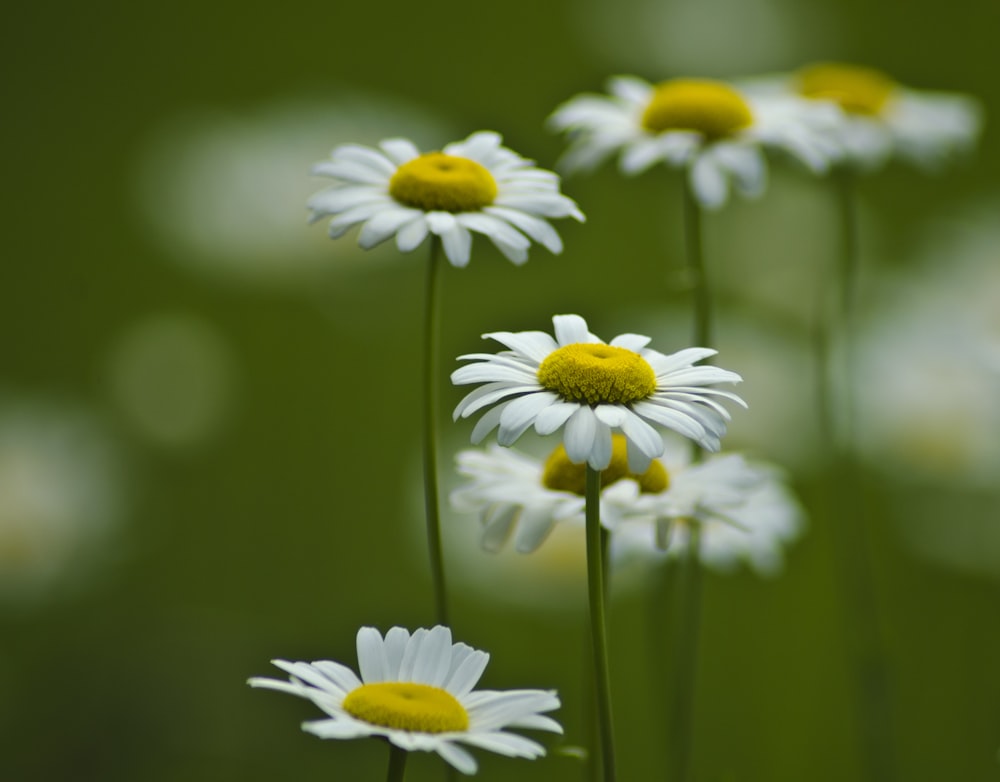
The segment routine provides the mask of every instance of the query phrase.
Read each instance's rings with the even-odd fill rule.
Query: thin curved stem
[[[438,290],[440,285],[441,239],[435,235],[431,239],[426,282],[426,297],[424,327],[424,474],[426,533],[433,586],[436,622],[448,626],[447,592],[442,550],[438,480],[437,405],[438,394],[437,379],[439,360],[439,321]]]
[[[676,570],[674,582],[675,628],[675,642],[673,663],[670,667],[672,675],[670,721],[670,735],[672,739],[672,750],[668,761],[669,771],[667,779],[673,782],[688,782],[691,778],[693,751],[693,718],[700,632],[702,572],[699,559],[700,531],[696,520],[685,521],[689,526],[689,540],[682,557],[674,563]]]
[[[600,514],[601,473],[588,465],[586,469],[585,499],[586,503],[586,546],[589,610],[592,650],[595,675],[595,689],[598,725],[601,743],[601,754],[604,782],[613,782],[616,778],[613,727],[610,692],[610,678],[607,645],[605,572],[604,563],[605,537],[602,533]]]
[[[694,347],[712,347],[713,338],[712,319],[712,304],[704,257],[702,235],[702,209],[685,177],[683,184],[684,238],[688,269],[691,278],[694,318],[692,341]]]
[[[403,782],[404,778],[405,768],[408,755],[407,751],[393,744],[389,744],[390,749],[389,762],[387,774],[387,782]]]
[[[857,213],[857,185],[855,173],[845,168],[835,173],[842,239],[835,284],[835,302],[821,300],[820,313],[827,322],[817,326],[817,360],[823,429],[832,455],[828,472],[827,511],[836,550],[848,638],[850,660],[855,678],[859,734],[865,777],[872,782],[889,782],[896,778],[892,747],[892,712],[888,670],[885,662],[875,587],[870,521],[865,502],[863,480],[855,454],[854,363],[854,325],[860,270],[860,246]],[[840,352],[831,347],[839,339]]]

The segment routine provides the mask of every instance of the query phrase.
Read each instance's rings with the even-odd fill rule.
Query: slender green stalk
[[[404,778],[405,768],[409,752],[393,744],[389,744],[390,749],[389,762],[387,776],[387,782],[403,782]]]
[[[684,239],[688,270],[691,280],[694,316],[693,345],[699,347],[711,347],[713,342],[711,297],[704,259],[702,236],[702,210],[685,178],[683,186]]]
[[[603,773],[603,782],[613,782],[616,778],[613,727],[610,693],[610,679],[607,646],[605,571],[604,562],[605,539],[600,522],[600,472],[587,465],[585,486],[586,547],[590,627],[595,679],[597,718],[601,743],[601,754]]]
[[[701,586],[702,576],[699,557],[699,530],[696,520],[688,520],[690,537],[682,559],[667,565],[675,570],[674,578],[666,580],[673,598],[673,663],[670,669],[670,703],[668,719],[668,779],[672,782],[686,782],[690,779],[693,754],[693,719],[701,610]],[[683,185],[684,238],[687,266],[692,285],[693,328],[692,341],[697,347],[712,347],[714,342],[710,287],[704,259],[702,236],[702,209],[685,178]],[[699,463],[704,457],[703,450],[696,445],[692,460]]]
[[[426,532],[434,595],[436,622],[448,626],[447,593],[441,539],[438,476],[437,409],[438,392],[437,379],[439,364],[439,325],[440,315],[437,301],[440,284],[441,242],[440,237],[432,236],[431,241],[426,286],[424,333],[424,474]]]
[[[891,782],[896,778],[892,747],[893,724],[888,673],[883,651],[872,560],[870,520],[865,503],[863,481],[855,453],[854,430],[853,334],[860,263],[856,183],[853,171],[840,170],[836,176],[838,204],[842,241],[833,296],[821,294],[818,310],[822,319],[817,328],[818,395],[821,407],[822,427],[831,456],[828,470],[825,507],[836,556],[845,617],[849,659],[855,680],[857,718],[864,778],[870,782]],[[834,351],[830,344],[839,339],[842,350]]]
[[[674,595],[676,634],[671,677],[670,734],[672,741],[672,750],[668,759],[668,779],[672,782],[688,782],[691,778],[693,751],[693,721],[695,685],[697,670],[701,609],[702,570],[699,557],[700,530],[696,520],[685,521],[689,526],[689,540],[681,558],[675,562]]]

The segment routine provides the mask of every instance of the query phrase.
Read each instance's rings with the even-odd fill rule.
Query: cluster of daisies
[[[455,509],[480,516],[483,547],[497,551],[509,541],[522,554],[537,550],[557,524],[583,524],[587,475],[600,474],[600,521],[622,551],[662,558],[697,540],[702,563],[728,568],[743,560],[762,573],[780,568],[782,547],[801,529],[801,512],[777,468],[719,451],[732,406],[746,406],[732,390],[716,387],[740,382],[738,374],[703,362],[716,352],[704,345],[665,354],[649,348],[650,337],[626,332],[605,343],[578,314],[555,315],[550,332],[493,332],[483,336],[504,347],[497,353],[468,353],[450,377],[456,386],[474,386],[455,408],[455,419],[479,416],[471,435],[476,444],[495,431],[498,446],[461,452],[456,459],[464,483],[450,496]],[[918,93],[871,69],[827,62],[787,75],[737,83],[679,78],[654,85],[630,76],[611,79],[608,95],[580,95],[559,106],[548,120],[552,130],[568,133],[570,145],[559,166],[566,172],[588,170],[617,155],[621,172],[636,175],[660,163],[683,170],[694,201],[705,209],[723,206],[732,188],[750,198],[765,191],[768,153],[783,154],[819,174],[836,167],[868,171],[895,156],[931,167],[971,146],[981,122],[974,102],[961,96]],[[503,146],[500,135],[482,130],[437,151],[422,152],[404,138],[386,139],[376,147],[341,145],[313,171],[336,182],[309,200],[312,220],[328,218],[332,238],[359,226],[359,244],[366,249],[392,239],[401,252],[412,252],[429,238],[455,268],[469,264],[474,234],[485,235],[510,262],[522,264],[533,241],[558,254],[563,244],[550,219],[585,219],[576,202],[561,193],[559,177]],[[506,729],[562,730],[547,713],[560,706],[555,692],[475,690],[489,656],[454,640],[448,627],[415,630],[362,628],[357,635],[358,674],[335,661],[274,662],[290,680],[255,678],[250,683],[308,698],[328,716],[303,727],[321,738],[381,737],[402,751],[433,751],[462,773],[475,773],[477,763],[465,746],[531,759],[545,754],[542,745]],[[546,459],[509,448],[529,430],[561,439]],[[692,444],[712,455],[693,457]]]

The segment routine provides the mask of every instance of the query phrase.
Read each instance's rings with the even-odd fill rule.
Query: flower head
[[[728,83],[702,79],[676,79],[653,85],[634,77],[616,77],[609,81],[610,96],[580,95],[559,106],[548,121],[553,130],[568,132],[572,143],[561,163],[567,171],[592,169],[612,155],[620,153],[620,169],[627,174],[639,174],[659,162],[688,170],[692,191],[704,207],[719,208],[728,198],[730,182],[744,195],[752,197],[762,193],[766,185],[766,165],[762,149],[773,148],[792,155],[818,174],[825,171],[838,152],[822,130],[833,121],[836,112],[790,95],[750,96]]]
[[[314,195],[308,202],[312,221],[331,215],[329,235],[336,239],[353,226],[361,223],[359,243],[366,250],[394,236],[400,252],[413,251],[430,233],[441,238],[446,256],[455,267],[468,265],[473,231],[487,236],[508,259],[517,264],[524,263],[532,239],[556,254],[562,252],[562,240],[546,219],[572,217],[582,222],[585,218],[573,201],[559,192],[559,176],[539,168],[502,145],[500,134],[481,131],[436,151],[421,154],[411,141],[399,138],[383,140],[378,149],[352,144],[335,147],[331,160],[314,165],[313,173],[341,180],[337,185]]]
[[[795,73],[761,80],[747,88],[759,95],[796,94],[814,102],[835,105],[842,110],[839,120],[830,127],[831,138],[842,148],[845,162],[863,169],[875,168],[895,156],[927,169],[938,168],[955,154],[967,151],[976,141],[982,122],[980,107],[976,101],[968,96],[954,93],[919,91],[905,87],[877,69],[845,63],[821,62],[804,67]]]
[[[322,738],[341,739],[380,736],[406,751],[433,751],[461,772],[472,775],[478,767],[473,756],[457,744],[474,746],[512,757],[536,758],[546,754],[542,745],[503,729],[507,727],[531,728],[562,733],[561,725],[543,713],[561,706],[555,692],[538,690],[473,690],[489,661],[489,654],[452,641],[451,631],[445,626],[409,631],[395,626],[383,636],[374,628],[362,627],[356,636],[360,677],[347,666],[327,660],[309,663],[274,660],[275,665],[290,674],[290,681],[262,678],[250,678],[249,685],[287,692],[313,701],[329,718],[303,723],[303,729]]]
[[[691,525],[699,526],[699,555],[706,564],[727,570],[743,558],[761,573],[773,573],[781,564],[783,544],[798,534],[803,515],[774,468],[760,463],[749,463],[739,454],[718,454],[693,464],[688,445],[677,438],[668,438],[665,459],[654,459],[644,473],[636,474],[627,467],[624,437],[614,434],[613,459],[601,475],[602,486],[600,516],[603,525],[614,532],[611,551],[616,558],[644,559],[682,551],[689,541]],[[458,469],[469,481],[451,493],[452,504],[457,510],[478,513],[483,526],[482,545],[496,552],[512,536],[516,549],[524,554],[538,548],[557,524],[582,525],[584,517],[584,465],[570,462],[561,445],[545,460],[494,445],[485,451],[467,450],[458,454]]]
[[[532,426],[542,436],[564,429],[563,441],[569,460],[603,471],[612,459],[612,431],[619,431],[626,437],[628,465],[633,472],[644,473],[652,459],[663,453],[663,438],[651,424],[667,427],[694,440],[707,449],[717,451],[730,414],[717,399],[744,404],[734,393],[706,387],[715,383],[741,381],[738,374],[712,366],[694,366],[695,362],[716,354],[711,348],[690,348],[667,356],[645,347],[651,338],[635,334],[622,334],[607,344],[590,332],[584,319],[577,315],[560,315],[553,318],[555,338],[543,332],[499,332],[484,334],[511,349],[495,354],[471,354],[458,357],[473,362],[454,371],[451,378],[456,385],[483,383],[460,402],[454,416],[464,418],[489,407],[473,429],[472,440],[476,444],[499,425],[498,443],[509,446]]]

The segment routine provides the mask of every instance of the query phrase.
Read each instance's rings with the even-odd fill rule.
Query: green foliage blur
[[[228,150],[227,130],[252,128],[266,149],[294,144],[304,194],[325,184],[308,178],[308,163],[325,158],[361,106],[405,106],[420,132],[379,115],[385,135],[413,135],[433,147],[483,128],[498,130],[511,148],[551,169],[564,145],[542,126],[555,105],[624,71],[655,80],[698,66],[714,77],[793,69],[808,59],[839,59],[879,66],[913,87],[968,92],[984,102],[988,126],[975,158],[931,178],[896,164],[862,182],[866,273],[906,274],[934,225],[1000,208],[1000,158],[990,120],[1000,113],[996,2],[812,3],[808,15],[786,3],[758,1],[761,22],[791,13],[788,23],[759,30],[739,4],[714,1],[712,17],[694,13],[695,2],[510,1],[499,5],[430,0],[420,3],[96,2],[16,5],[3,24],[4,259],[0,268],[0,417],[9,399],[87,410],[113,446],[120,517],[84,570],[38,589],[0,592],[0,779],[16,782],[165,782],[382,779],[386,755],[378,741],[319,741],[297,727],[317,714],[308,702],[247,688],[248,676],[276,674],[269,659],[336,659],[353,666],[356,628],[429,625],[434,615],[420,528],[420,324],[425,253],[355,252],[355,232],[335,242],[305,220],[304,196],[288,199],[301,241],[214,250],[218,213],[238,208],[237,189],[182,217],[194,237],[172,238],[160,212],[177,211],[172,146],[204,122],[214,135],[202,172]],[[701,782],[837,782],[861,778],[848,628],[823,500],[826,476],[795,456],[795,444],[814,435],[792,423],[773,433],[762,455],[783,463],[811,518],[778,578],[762,579],[748,570],[706,574],[693,732],[695,775]],[[911,782],[996,780],[1000,745],[1000,555],[979,570],[936,560],[905,544],[908,519],[931,509],[943,532],[971,517],[999,524],[997,485],[970,486],[879,470],[876,459],[864,480],[874,554],[874,591],[890,680],[896,777]],[[646,329],[663,312],[658,350],[684,347],[688,304],[681,279],[679,179],[664,168],[630,180],[608,167],[563,183],[589,217],[586,225],[558,224],[567,249],[557,258],[536,245],[525,268],[514,268],[480,237],[467,270],[444,269],[442,352],[448,372],[454,355],[479,350],[485,330],[548,329],[552,313],[579,312],[601,336]],[[775,162],[769,191],[760,202],[735,201],[706,220],[706,248],[722,311],[748,313],[773,333],[807,335],[808,285],[835,251],[836,226],[828,184]],[[587,679],[583,596],[559,609],[491,597],[456,579],[452,596],[455,637],[492,654],[482,686],[556,688],[563,695],[564,746],[587,745],[582,688]],[[621,780],[662,780],[665,661],[652,651],[670,642],[662,594],[623,589],[611,611],[611,654]],[[532,763],[478,753],[483,780],[586,779],[583,764],[556,750]],[[449,417],[462,392],[442,381],[443,472],[472,428]],[[697,38],[720,58],[716,69],[682,52],[671,61],[670,42]],[[421,753],[412,760],[408,780],[441,779],[441,759]],[[676,19],[658,53],[644,19]],[[275,183],[249,176],[240,187],[268,195]],[[627,29],[643,30],[645,50],[621,43]],[[145,344],[162,348],[144,375]],[[258,264],[242,277],[242,253]],[[316,132],[297,135],[296,116]]]

